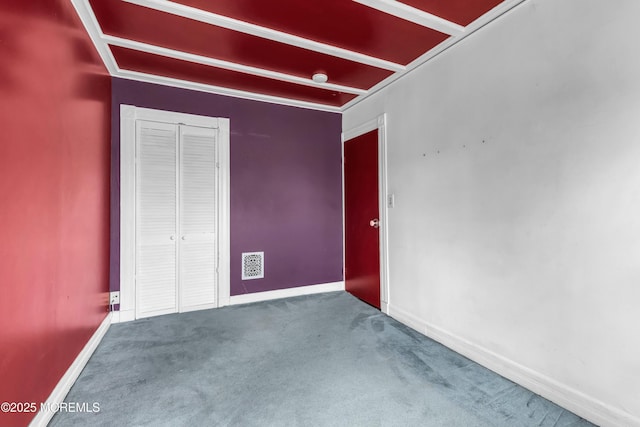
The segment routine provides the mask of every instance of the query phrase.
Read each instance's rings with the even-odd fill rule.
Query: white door
[[[215,307],[217,303],[217,248],[216,223],[217,177],[216,150],[217,129],[137,120],[136,213],[136,318]]]
[[[178,158],[177,154],[178,138],[178,130],[176,125],[137,120],[136,125],[136,155],[137,159],[136,180],[136,317],[144,317],[175,312],[178,306],[176,282],[177,276],[177,190],[176,183]]]
[[[216,143],[217,133],[216,129],[180,125],[179,130],[180,157],[179,216],[179,267],[180,311],[185,311],[216,306],[217,300],[216,290],[217,242],[215,233],[217,220]]]

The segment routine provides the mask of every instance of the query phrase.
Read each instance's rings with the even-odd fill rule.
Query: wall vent
[[[242,253],[242,280],[248,280],[255,279],[264,278],[264,252],[250,252],[248,253]]]

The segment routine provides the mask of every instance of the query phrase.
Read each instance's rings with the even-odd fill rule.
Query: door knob
[[[175,236],[173,235],[171,235],[170,238],[170,240],[175,240]]]
[[[380,223],[379,219],[375,218],[376,219],[372,219],[369,224],[370,224],[371,227],[378,228],[380,227]]]
[[[183,239],[181,240],[186,240],[186,236],[183,235],[181,238]]]

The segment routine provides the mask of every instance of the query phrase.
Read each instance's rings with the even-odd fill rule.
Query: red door
[[[378,129],[348,140],[344,144],[345,213],[345,289],[358,298],[380,309],[380,275],[378,181]]]

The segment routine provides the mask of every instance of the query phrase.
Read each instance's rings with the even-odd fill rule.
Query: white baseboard
[[[336,282],[313,285],[262,292],[231,296],[230,299],[230,305],[244,304],[269,300],[320,293],[338,291],[344,291],[344,281]]]
[[[389,315],[389,304],[386,302],[385,301],[381,301],[380,305],[382,306],[380,308],[383,313]]]
[[[30,427],[46,427],[56,413],[46,409],[56,407],[63,402],[70,389],[73,385],[84,368],[93,353],[109,328],[111,323],[112,313],[110,312],[106,317],[60,380],[43,406],[45,409],[39,411],[30,424]]]
[[[337,291],[344,291],[345,288],[344,281],[335,282],[291,288],[240,295],[230,297],[228,303],[220,306],[243,304],[283,298],[319,293]],[[135,320],[135,310],[113,311],[111,323],[118,323],[131,321]],[[193,310],[195,310],[215,307],[198,307]]]
[[[227,305],[236,305],[263,301],[297,296],[336,291],[344,291],[345,288],[344,281],[335,282],[291,288],[231,296]],[[131,321],[135,320],[135,310],[112,311],[111,324]],[[205,306],[192,309],[194,310],[205,309],[214,307]]]
[[[620,409],[585,394],[573,388],[491,351],[424,321],[410,313],[393,305],[389,305],[389,315],[400,322],[437,341],[457,352],[553,402],[598,425],[605,427],[623,426],[628,427],[640,427],[640,419]]]

